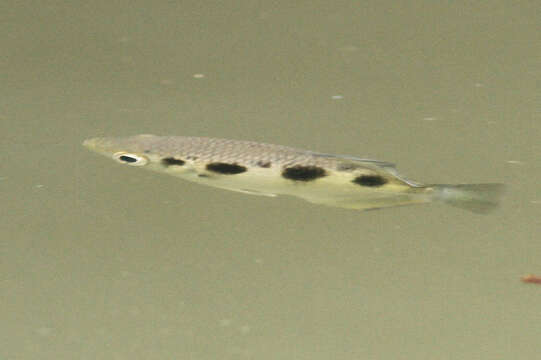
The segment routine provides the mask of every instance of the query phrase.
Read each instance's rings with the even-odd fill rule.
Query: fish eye
[[[122,152],[118,152],[114,154],[113,154],[112,158],[121,163],[126,164],[133,166],[142,166],[147,164],[149,160],[145,157],[138,155],[130,153]]]

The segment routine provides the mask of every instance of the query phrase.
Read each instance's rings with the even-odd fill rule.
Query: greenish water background
[[[540,117],[539,16],[541,5],[535,2],[472,2],[316,1],[163,2],[133,1],[74,3],[4,1],[1,7],[0,174],[0,359],[499,359],[535,359],[539,353],[541,287],[520,283],[520,275],[541,272]],[[477,216],[441,205],[397,208],[364,213],[318,206],[290,198],[269,199],[222,191],[119,165],[88,152],[80,145],[84,138],[103,135],[118,136],[142,133],[208,136],[264,141],[331,153],[348,154],[396,162],[400,171],[412,179],[428,182],[505,182],[510,190],[500,210],[488,216]]]

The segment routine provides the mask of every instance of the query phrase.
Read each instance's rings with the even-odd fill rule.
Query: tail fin
[[[497,207],[505,189],[504,184],[490,183],[485,184],[470,184],[448,185],[432,185],[435,191],[434,199],[459,208],[465,209],[474,213],[485,214],[493,210]]]

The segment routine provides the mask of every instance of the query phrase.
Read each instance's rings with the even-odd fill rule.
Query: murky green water
[[[540,118],[539,99],[538,4],[504,2],[443,4],[427,1],[412,4],[389,2],[270,2],[204,3],[98,2],[55,5],[9,1],[2,6],[0,125],[2,164],[0,168],[0,359],[499,359],[535,359],[539,352],[541,286],[520,283],[521,275],[541,272]],[[80,144],[84,138],[105,135],[120,136],[140,133],[191,135],[257,140],[332,153],[357,155],[395,162],[407,177],[430,183],[505,182],[510,190],[500,210],[486,217],[443,206],[404,207],[364,213],[318,206],[290,198],[262,198],[218,190],[119,165],[89,153]]]

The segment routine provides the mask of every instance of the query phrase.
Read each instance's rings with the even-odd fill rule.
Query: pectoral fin
[[[271,193],[267,193],[250,190],[242,189],[238,189],[228,188],[228,190],[234,191],[246,194],[271,197],[275,197],[278,195]]]

